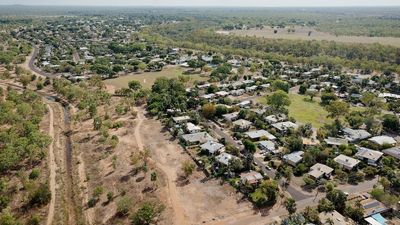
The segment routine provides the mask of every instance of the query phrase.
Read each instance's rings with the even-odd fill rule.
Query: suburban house
[[[393,148],[386,149],[382,151],[385,154],[393,157],[399,160],[400,160],[400,147],[391,147]]]
[[[240,108],[245,108],[251,106],[252,102],[251,104],[251,101],[247,100],[245,101],[243,101],[237,104]]]
[[[343,130],[344,136],[349,142],[355,142],[359,141],[364,140],[371,137],[371,134],[365,130],[359,129],[344,128]]]
[[[271,140],[275,140],[276,138],[276,137],[268,132],[269,131],[263,130],[257,130],[253,131],[250,131],[245,133],[245,136],[252,140],[253,141],[257,141],[265,138],[266,139]]]
[[[211,140],[214,140],[214,138],[210,136],[207,132],[198,132],[200,133],[186,134],[181,136],[181,139],[185,144],[190,146],[191,145],[203,144],[204,143]]]
[[[248,184],[253,185],[259,183],[263,178],[263,177],[259,172],[253,171],[248,171],[250,172],[245,172],[240,174],[240,179],[242,184],[244,185]]]
[[[208,153],[209,154],[213,155],[218,154],[225,151],[225,147],[224,145],[219,143],[215,141],[209,140],[200,146],[201,150]]]
[[[229,95],[231,93],[224,91],[220,91],[215,93],[218,97],[225,97]]]
[[[222,115],[225,121],[233,121],[237,119],[239,115],[239,112],[235,112],[231,113]]]
[[[393,146],[397,144],[396,140],[393,138],[388,136],[382,135],[384,136],[377,136],[367,139],[371,142],[380,146],[387,145],[391,145]]]
[[[356,204],[361,204],[361,206],[364,210],[364,218],[366,218],[370,217],[374,215],[379,215],[382,213],[387,212],[391,209],[387,207],[382,203],[372,198],[370,194],[368,193],[365,193],[357,195],[350,200],[349,203]]]
[[[272,124],[276,123],[281,122],[287,119],[285,114],[276,114],[278,115],[274,115],[266,116],[264,119],[267,123]]]
[[[229,166],[231,160],[235,158],[237,158],[237,157],[225,152],[221,153],[220,155],[216,156],[216,161],[223,165],[228,166]]]
[[[362,147],[358,147],[358,151],[355,155],[355,157],[369,164],[370,165],[377,166],[379,163],[379,161],[384,153],[377,151]]]
[[[263,151],[269,152],[273,154],[277,154],[281,152],[280,151],[277,147],[275,143],[271,141],[261,141],[258,143],[258,147]]]
[[[283,156],[282,159],[287,163],[293,166],[295,166],[300,163],[303,159],[302,155],[305,153],[302,151],[297,151],[292,153],[291,153]]]
[[[355,159],[351,157],[341,154],[335,158],[334,157],[334,161],[340,165],[343,168],[350,171],[351,170],[352,170],[361,162],[357,159]]]
[[[335,210],[334,211],[328,212],[321,212],[319,215],[319,217],[321,224],[326,225],[324,224],[341,225],[355,225],[355,222],[351,219],[342,215]],[[328,222],[330,221],[334,223],[332,223]]]
[[[292,122],[288,121],[284,122],[281,122],[275,123],[270,126],[272,126],[280,132],[282,133],[286,133],[289,129],[297,129],[298,127],[298,125]]]
[[[193,123],[188,122],[187,124],[186,122],[186,130],[187,132],[192,134],[195,133],[201,132],[202,128],[198,126],[193,124]]]
[[[309,172],[308,175],[317,180],[321,178],[331,179],[330,178],[332,173],[334,169],[330,167],[323,164],[317,163],[311,167]]]
[[[188,116],[180,116],[178,117],[174,117],[172,118],[173,120],[176,124],[180,124],[188,122],[191,118]]]
[[[207,94],[200,96],[201,99],[208,100],[209,101],[215,98],[216,96],[217,95],[210,93],[212,94]]]
[[[348,145],[348,141],[347,139],[339,138],[329,137],[325,139],[324,140],[328,146],[335,146]]]
[[[234,128],[234,130],[241,131],[247,131],[250,127],[252,124],[251,122],[243,119],[240,119],[233,122]]]

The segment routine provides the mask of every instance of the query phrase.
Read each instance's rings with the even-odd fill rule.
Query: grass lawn
[[[109,79],[104,81],[106,85],[111,85],[116,87],[117,88],[128,87],[128,83],[133,80],[136,80],[140,82],[144,88],[151,88],[151,87],[154,83],[156,79],[160,77],[175,78],[179,77],[180,75],[185,76],[190,76],[191,80],[190,78],[189,84],[196,80],[205,80],[209,79],[196,74],[194,75],[184,75],[182,74],[183,72],[181,68],[171,67],[170,68],[166,68],[159,72],[146,72],[139,74],[132,74],[124,76],[119,77],[114,79]]]
[[[321,99],[315,97],[313,101],[309,101],[309,97],[296,94],[288,94],[291,101],[291,105],[289,107],[289,116],[290,116],[296,119],[296,121],[303,123],[311,123],[314,127],[319,128],[325,124],[334,121],[330,118],[328,118],[328,112],[319,104]]]
[[[320,104],[320,99],[316,97],[314,98],[313,102],[309,101],[309,97],[296,94],[289,94],[289,99],[290,97],[291,103],[288,108],[289,112],[289,116],[295,118],[299,122],[304,124],[307,123],[312,123],[313,127],[318,128],[322,127],[326,123],[331,123],[333,120],[330,118],[328,118],[328,113]],[[260,97],[259,102],[266,104],[266,97]]]

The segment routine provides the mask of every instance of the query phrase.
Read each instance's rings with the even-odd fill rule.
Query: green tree
[[[329,114],[329,117],[337,119],[339,119],[339,117],[347,115],[349,113],[350,107],[348,103],[336,100],[331,102],[325,107]]]
[[[132,206],[132,201],[129,197],[125,196],[123,196],[117,201],[116,206],[117,204],[117,209],[116,211],[117,215],[121,217],[126,216],[128,215],[130,210]]]
[[[129,82],[128,85],[128,86],[131,90],[136,91],[142,88],[142,86],[140,82],[135,80],[133,80]]]
[[[290,86],[287,82],[280,80],[275,80],[272,84],[272,89],[275,91],[281,90],[287,93],[289,92]]]
[[[184,161],[182,164],[182,170],[184,174],[184,175],[187,179],[191,174],[193,174],[195,167],[195,165],[189,161]]]
[[[265,180],[267,181],[263,181],[260,185],[250,196],[252,200],[256,205],[260,206],[264,206],[268,204],[272,204],[275,203],[279,190],[277,182],[274,180]]]
[[[51,192],[47,184],[40,184],[30,195],[30,199],[29,201],[31,205],[40,205],[38,206],[44,205],[50,202],[51,198]]]
[[[285,206],[286,210],[290,213],[288,214],[292,214],[296,212],[297,210],[297,208],[295,200],[292,198],[287,198],[285,201]]]
[[[0,213],[0,224],[3,225],[21,225],[21,224],[12,214],[10,209],[8,208],[4,210]]]
[[[389,114],[387,114],[383,116],[383,120],[382,124],[385,130],[392,131],[396,132],[400,130],[400,125],[399,118],[395,115]]]
[[[204,117],[208,119],[212,119],[215,116],[216,112],[216,108],[215,104],[211,103],[206,103],[208,104],[203,105],[202,109],[202,113]]]
[[[165,207],[161,204],[153,202],[146,202],[141,205],[141,206],[132,217],[132,224],[135,225],[146,225],[153,224],[161,214]]]
[[[330,212],[336,209],[335,208],[335,207],[333,203],[325,198],[323,198],[319,200],[318,205],[318,211],[321,212]]]
[[[279,90],[275,92],[267,97],[267,103],[273,107],[278,110],[282,110],[285,106],[289,106],[291,102],[290,101],[289,96],[283,91]]]
[[[326,194],[326,198],[334,204],[336,210],[340,212],[343,212],[344,209],[346,204],[347,198],[344,192],[340,190],[335,189]]]

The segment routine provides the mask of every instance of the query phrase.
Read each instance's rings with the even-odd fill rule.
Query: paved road
[[[55,77],[58,75],[47,73],[45,72],[36,67],[34,64],[38,54],[39,54],[39,48],[36,46],[34,46],[34,51],[31,58],[30,59],[28,64],[29,68],[29,69],[40,75],[47,77]]]

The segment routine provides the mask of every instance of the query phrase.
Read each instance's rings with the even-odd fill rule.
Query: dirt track
[[[161,169],[166,176],[167,184],[168,199],[170,204],[173,209],[174,213],[174,224],[181,225],[188,224],[186,217],[185,219],[184,211],[179,200],[177,196],[177,189],[175,181],[177,177],[176,171],[171,170],[162,164],[158,162],[154,162],[159,169]],[[135,129],[135,136],[136,142],[140,151],[143,151],[145,147],[143,144],[143,140],[141,134],[142,128],[142,124],[144,119],[143,110],[137,107],[138,114],[137,121],[138,122]]]
[[[54,141],[54,115],[52,107],[48,104],[47,106],[49,114],[49,135],[52,140],[52,141],[49,147],[49,164],[48,162],[50,174],[49,179],[49,186],[51,193],[51,199],[48,212],[47,220],[46,225],[51,225],[53,222],[55,205],[56,195],[56,174],[57,166],[55,160],[54,150],[53,146],[55,142]]]

